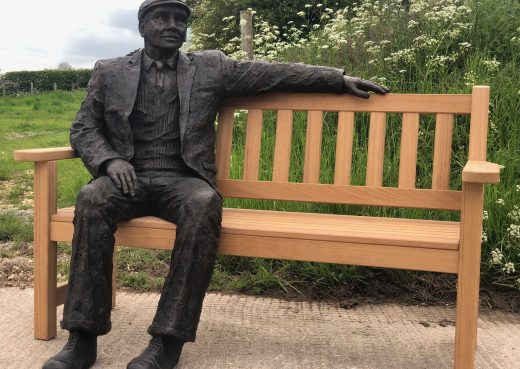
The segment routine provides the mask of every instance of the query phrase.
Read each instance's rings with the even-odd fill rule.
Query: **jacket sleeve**
[[[343,81],[344,71],[336,68],[308,65],[304,64],[254,61],[239,61],[229,58],[222,53],[220,53],[222,71],[224,79],[224,94],[227,96],[236,96],[251,95],[270,92],[303,92],[326,93],[343,93]]]
[[[100,63],[96,62],[87,90],[87,94],[73,123],[70,132],[70,141],[72,148],[77,151],[84,164],[91,174],[95,177],[102,175],[100,172],[103,164],[108,160],[123,157],[115,151],[108,141],[106,135],[106,122],[104,118],[104,81]]]

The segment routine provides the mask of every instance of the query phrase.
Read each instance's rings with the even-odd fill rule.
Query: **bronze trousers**
[[[74,220],[74,232],[69,283],[61,326],[64,330],[80,329],[99,335],[107,334],[111,328],[111,307],[114,236],[118,222],[141,216],[153,215],[177,224],[176,237],[169,270],[160,298],[155,317],[147,332],[152,335],[169,335],[186,342],[194,342],[205,294],[211,279],[220,235],[222,211],[222,198],[207,182],[186,172],[164,172],[148,171],[138,173],[138,184],[135,197],[123,194],[107,176],[99,177],[81,189],[77,201]]]

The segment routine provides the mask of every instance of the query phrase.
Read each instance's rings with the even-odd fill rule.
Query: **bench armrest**
[[[480,184],[498,183],[500,180],[500,168],[498,164],[488,162],[484,161],[473,161],[469,160],[463,170],[462,175],[462,181],[468,183],[482,183]]]
[[[77,158],[78,156],[72,148],[68,147],[61,147],[59,148],[36,149],[22,150],[18,150],[14,152],[14,159],[17,161],[23,161],[27,162],[32,161],[32,162],[51,161],[57,160]]]

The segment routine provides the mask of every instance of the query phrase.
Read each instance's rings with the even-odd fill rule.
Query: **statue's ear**
[[[144,21],[145,23],[144,19],[143,19],[139,20],[139,22],[138,27],[140,35],[144,38]]]

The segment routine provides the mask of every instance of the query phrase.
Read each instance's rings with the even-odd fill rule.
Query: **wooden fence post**
[[[32,81],[31,80],[30,87],[31,85],[30,90],[30,94],[33,95],[34,93],[34,85]]]
[[[242,51],[245,59],[252,60],[254,59],[253,42],[253,23],[252,14],[250,10],[240,11],[240,22],[242,46]]]
[[[57,91],[57,85],[55,81],[53,84],[53,90],[56,91]]]
[[[2,86],[2,89],[3,93],[2,94],[5,99],[6,96],[6,87],[4,86]]]

